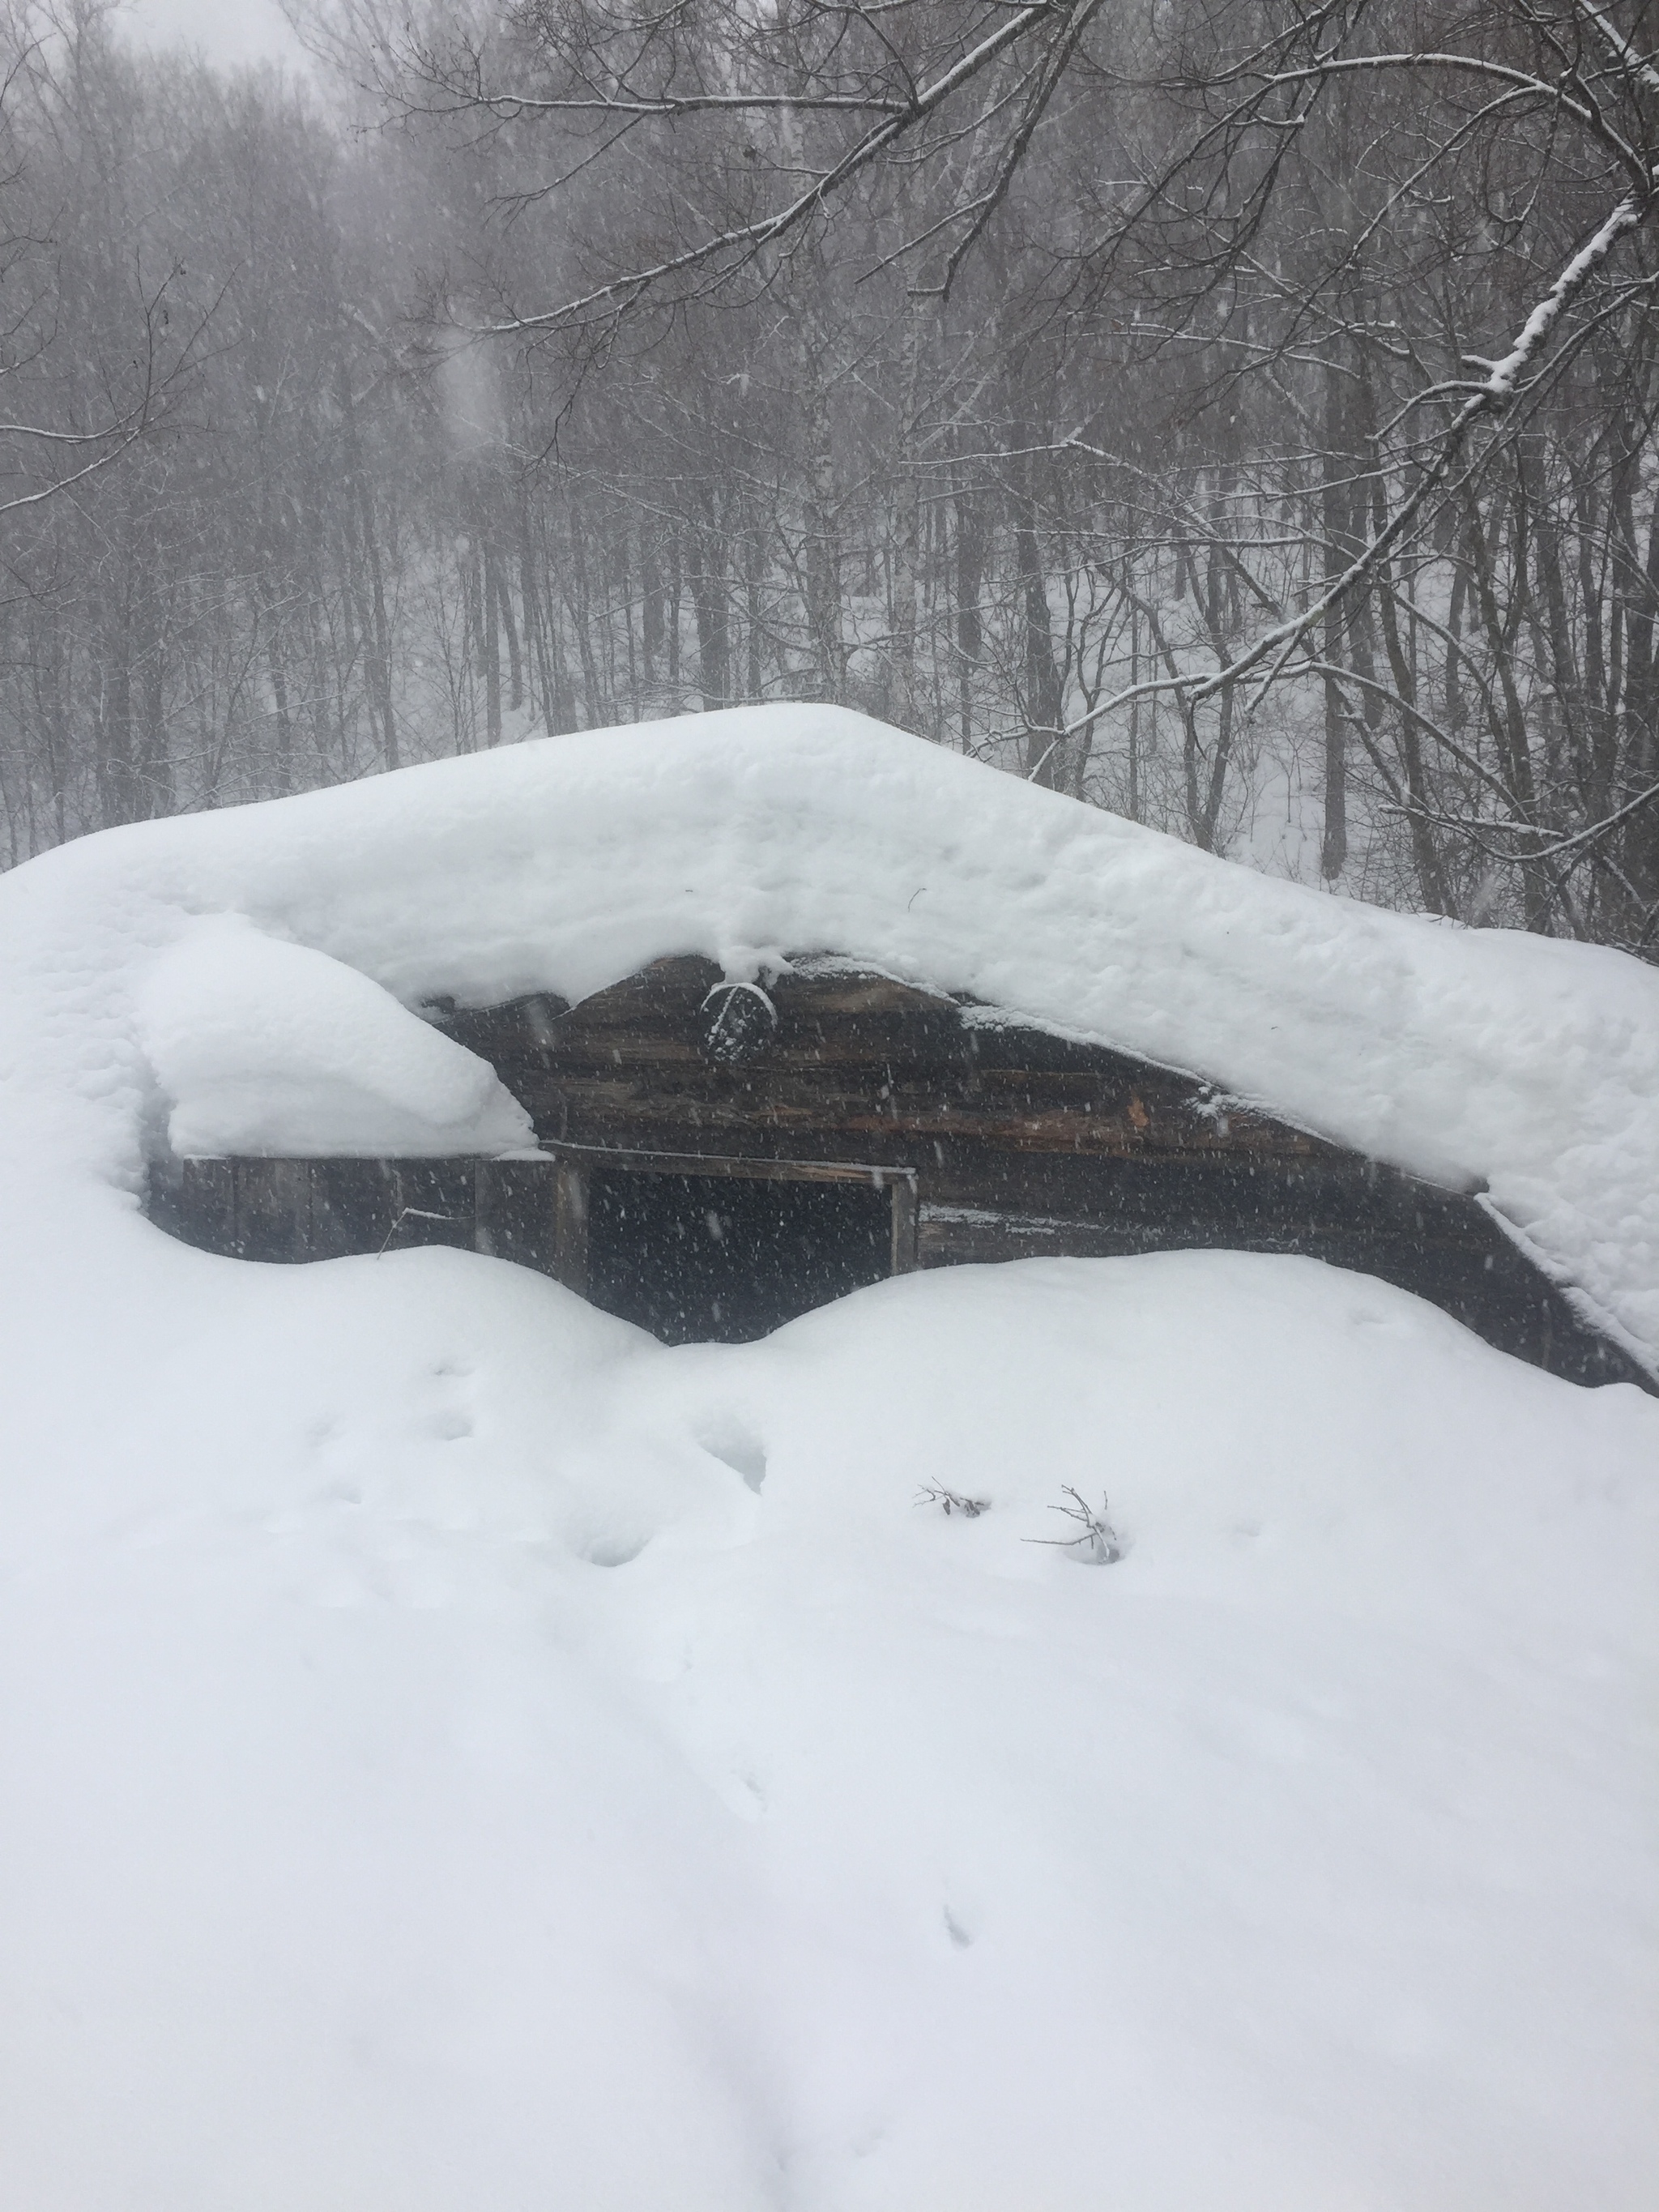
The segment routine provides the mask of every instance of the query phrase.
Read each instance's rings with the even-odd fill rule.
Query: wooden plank
[[[917,1183],[915,1177],[896,1176],[891,1182],[891,1217],[890,1262],[891,1273],[896,1276],[915,1271],[919,1263]]]
[[[951,999],[889,977],[847,970],[818,974],[790,972],[779,976],[767,987],[782,1019],[787,1016],[828,1017],[838,1021],[888,1014],[908,1016],[944,1013],[957,1020],[958,1012]]]
[[[587,1170],[576,1160],[562,1156],[555,1167],[555,1223],[553,1272],[556,1279],[578,1294],[586,1296],[589,1282],[588,1249],[589,1192]]]
[[[330,1159],[315,1162],[312,1172],[311,1256],[330,1258],[379,1250],[392,1234],[396,1212],[391,1163],[373,1159]]]
[[[186,1243],[221,1255],[233,1255],[236,1249],[234,1164],[230,1159],[184,1159],[180,1164],[174,1198],[176,1232]],[[151,1218],[159,1218],[153,1206]]]
[[[843,1160],[750,1156],[710,1152],[582,1145],[561,1143],[547,1148],[553,1158],[592,1169],[649,1174],[690,1175],[757,1180],[860,1182],[879,1189],[907,1179],[914,1185],[915,1171],[910,1167]]]
[[[492,1218],[493,1204],[495,1194],[493,1174],[493,1163],[480,1160],[474,1169],[473,1249],[483,1256],[494,1256],[495,1250]]]
[[[556,1273],[558,1237],[556,1162],[549,1156],[539,1158],[507,1158],[478,1163],[474,1171],[475,1216],[474,1249],[547,1273]]]
[[[234,1250],[238,1255],[252,1261],[287,1262],[303,1261],[310,1256],[310,1187],[313,1162],[303,1158],[241,1158],[234,1162],[235,1210]]]
[[[1027,1152],[1061,1153],[1217,1155],[1243,1152],[1304,1158],[1331,1153],[1330,1148],[1301,1133],[1253,1119],[1224,1133],[1198,1115],[1135,1118],[1132,1111],[1103,1113],[1091,1102],[1044,1104],[1031,1111],[1012,1110],[1009,1102],[916,1092],[893,1085],[885,1099],[852,1090],[782,1082],[689,1085],[663,1081],[573,1079],[562,1071],[556,1077],[518,1080],[514,1088],[537,1124],[541,1139],[681,1150],[688,1130],[794,1129],[838,1137],[854,1149],[864,1135],[908,1142],[960,1139]]]
[[[515,1060],[503,1068],[544,1135],[575,1134],[575,1124],[611,1118],[754,1119],[828,1128],[897,1126],[928,1133],[979,1129],[1035,1149],[1079,1150],[1286,1151],[1300,1154],[1334,1150],[1311,1136],[1247,1109],[1218,1109],[1194,1087],[1167,1081],[1127,1085],[1104,1073],[963,1067],[921,1072],[885,1060],[854,1066],[808,1066],[769,1054],[739,1069],[711,1067],[686,1046],[673,1060],[637,1041],[597,1062],[555,1054],[544,1067]]]

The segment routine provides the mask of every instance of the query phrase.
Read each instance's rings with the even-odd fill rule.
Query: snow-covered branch
[[[1577,852],[1609,836],[1659,797],[1659,782],[1651,783],[1608,815],[1571,833],[1553,836],[1540,825],[1522,820],[1498,820],[1480,816],[1444,815],[1435,817],[1450,827],[1487,834],[1501,834],[1529,842],[1512,855],[1521,864],[1534,864]]]
[[[1600,35],[1630,74],[1650,93],[1659,93],[1659,70],[1650,60],[1640,54],[1600,8],[1593,4],[1593,0],[1574,0],[1576,13],[1594,25]]]
[[[1004,56],[1038,30],[1053,25],[1054,10],[1045,0],[1024,7],[918,93],[902,110],[876,126],[809,186],[767,216],[706,238],[696,245],[537,314],[507,319],[485,326],[480,335],[497,336],[548,331],[583,319],[597,311],[623,312],[671,280],[725,261],[724,277],[750,261],[763,248],[786,237]]]
[[[1266,631],[1231,662],[1204,677],[1172,676],[1130,685],[1067,726],[1066,735],[1077,735],[1138,698],[1175,691],[1194,707],[1215,696],[1301,639],[1376,572],[1449,478],[1470,434],[1483,419],[1503,412],[1522,388],[1522,380],[1543,354],[1561,317],[1583,289],[1621,237],[1639,227],[1652,204],[1627,198],[1618,203],[1531,310],[1510,349],[1497,361],[1480,362],[1488,373],[1468,391],[1468,396],[1411,489],[1383,526],[1308,608]]]

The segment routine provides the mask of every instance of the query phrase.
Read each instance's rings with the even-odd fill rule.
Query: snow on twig
[[[544,312],[485,326],[477,335],[495,336],[557,327],[599,308],[621,314],[666,279],[691,271],[729,252],[744,264],[759,250],[799,224],[895,143],[1037,26],[1053,24],[1054,11],[1048,0],[1023,8],[916,95],[913,100],[866,134],[848,153],[786,205],[754,222],[728,230],[648,268],[635,270],[586,295]]]
[[[1634,49],[1630,43],[1592,0],[1576,0],[1577,12],[1594,24],[1607,46],[1629,70],[1651,92],[1659,92],[1659,69]]]
[[[458,1223],[463,1218],[412,1206],[404,1206],[395,1216],[375,1256],[384,1256],[405,1219],[411,1218],[443,1223]]]
[[[1073,1486],[1063,1486],[1064,1495],[1073,1502],[1048,1508],[1079,1526],[1079,1534],[1064,1538],[1027,1537],[1021,1540],[1077,1552],[1087,1564],[1115,1564],[1123,1557],[1122,1543],[1105,1516],[1109,1499],[1103,1493],[1102,1508],[1097,1515]]]
[[[1529,313],[1509,352],[1496,361],[1474,362],[1488,372],[1482,380],[1435,386],[1435,392],[1467,393],[1463,404],[1441,436],[1439,451],[1393,516],[1324,592],[1301,612],[1264,633],[1237,659],[1207,676],[1152,678],[1126,688],[1067,726],[1064,736],[1079,735],[1107,715],[1140,697],[1174,691],[1188,708],[1204,702],[1283,648],[1291,647],[1377,568],[1449,475],[1469,433],[1482,416],[1500,413],[1515,398],[1525,372],[1543,350],[1560,318],[1623,235],[1639,227],[1654,203],[1651,194],[1640,202],[1629,194],[1620,200]]]
[[[969,1519],[977,1517],[989,1510],[990,1501],[985,1498],[971,1498],[956,1492],[941,1483],[931,1482],[923,1486],[917,1492],[916,1504],[938,1504],[947,1516],[957,1512]]]

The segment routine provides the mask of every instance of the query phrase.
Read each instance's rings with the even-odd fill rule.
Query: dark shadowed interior
[[[890,1269],[891,1200],[885,1191],[863,1185],[663,1174],[599,1173],[591,1176],[587,1219],[588,1296],[600,1308],[646,1328],[665,1342],[753,1340],[798,1315],[886,1277]]]

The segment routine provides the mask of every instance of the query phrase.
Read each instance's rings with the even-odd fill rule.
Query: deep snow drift
[[[1659,2185],[1652,1735],[1659,1406],[1626,1385],[1585,1392],[1505,1358],[1403,1292],[1307,1262],[1214,1254],[963,1270],[884,1284],[747,1347],[662,1348],[524,1270],[435,1249],[282,1269],[188,1251],[140,1218],[133,1191],[146,1142],[510,1146],[523,1126],[492,1079],[396,1002],[596,988],[661,952],[710,951],[738,974],[791,950],[832,949],[1190,1067],[1413,1167],[1474,1178],[1651,1346],[1654,979],[1615,957],[1408,923],[1263,882],[847,718],[809,710],[556,742],[258,810],[92,839],[0,882],[0,2205],[7,2212],[932,2212],[1644,2211]],[[1096,1567],[1052,1547],[1066,1485],[1109,1505],[1127,1556]],[[989,1506],[969,1519],[918,1496],[938,1484]]]
[[[179,1156],[386,1154],[411,1156],[505,1150],[534,1144],[532,1121],[484,1063],[410,1012],[366,976],[319,951],[257,932],[240,914],[205,917],[146,968],[137,996],[138,1042],[161,1093],[173,1102],[167,1128],[171,1149]]]
[[[0,2199],[10,2212],[1646,2212],[1656,2185],[1651,1755],[1657,1408],[1629,1385],[1587,1393],[1503,1358],[1404,1293],[1303,1261],[1215,1255],[961,1270],[878,1286],[750,1347],[663,1350],[521,1270],[436,1250],[283,1271],[149,1246],[131,1223],[101,1284],[44,1272],[11,1323],[0,1714]],[[1046,1548],[1066,1482],[1109,1509],[1128,1554],[1098,1568]],[[916,1499],[935,1480],[990,1504],[969,1521]]]

